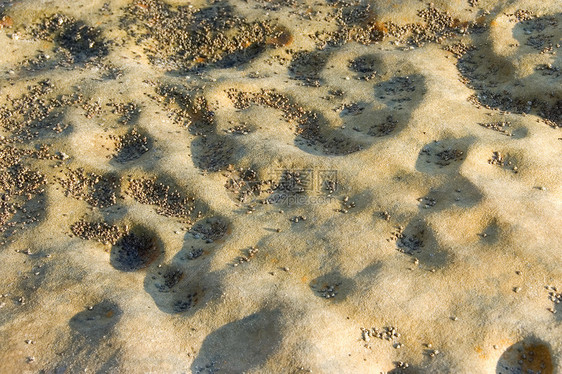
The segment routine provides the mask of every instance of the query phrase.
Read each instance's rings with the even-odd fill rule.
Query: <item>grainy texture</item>
[[[412,0],[75,0],[0,0],[0,293],[0,373],[138,373],[502,373],[562,373],[562,76],[561,72],[562,2],[556,1],[441,0],[428,3]]]

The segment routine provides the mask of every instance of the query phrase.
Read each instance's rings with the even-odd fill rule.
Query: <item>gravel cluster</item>
[[[463,22],[454,18],[447,12],[441,11],[430,4],[427,8],[423,9],[418,12],[418,16],[422,19],[422,23],[413,23],[402,25],[395,24],[391,22],[386,22],[388,34],[396,38],[399,42],[415,46],[421,46],[427,43],[441,43],[448,39],[469,34],[471,32],[480,31],[481,26],[476,23],[470,22]]]
[[[122,103],[112,103],[114,102],[106,104],[111,108],[112,113],[116,114],[120,116],[118,122],[124,125],[130,124],[136,121],[139,116],[141,111],[137,104],[132,102]]]
[[[143,135],[137,129],[132,129],[131,131],[124,135],[113,137],[115,141],[115,152],[114,159],[118,162],[123,163],[137,159],[150,150],[150,147],[148,137]]]
[[[29,30],[32,36],[44,40],[53,41],[58,45],[67,50],[70,54],[74,62],[81,62],[97,58],[105,57],[109,52],[108,44],[103,38],[99,29],[89,26],[82,21],[73,18],[62,14],[55,14],[46,18]]]
[[[94,240],[106,244],[116,244],[120,238],[128,233],[127,227],[123,229],[118,226],[112,225],[105,222],[90,222],[83,220],[81,220],[71,225],[71,230],[73,234],[82,239],[89,240]]]
[[[430,145],[424,146],[420,152],[420,158],[422,155],[426,162],[427,163],[434,163],[440,167],[444,167],[449,165],[454,162],[462,161],[465,157],[464,151],[455,148],[451,146],[448,146],[444,143],[439,142],[435,142]]]
[[[295,134],[301,138],[302,144],[311,147],[319,148],[324,154],[331,155],[343,155],[353,153],[363,149],[361,145],[355,143],[349,139],[335,135],[330,137],[323,134],[320,130],[323,124],[316,112],[306,109],[295,103],[286,96],[273,90],[267,90],[263,89],[258,92],[249,92],[241,91],[233,88],[226,91],[228,96],[237,109],[245,109],[253,105],[260,105],[280,110],[285,120],[291,124],[296,123]]]
[[[258,175],[257,171],[251,168],[244,168],[234,169],[233,167],[229,167],[224,175],[227,179],[225,184],[225,188],[235,195],[238,201],[242,203],[252,202],[254,198],[257,198],[263,194],[272,192],[272,180],[261,180]]]
[[[426,230],[422,229],[414,230],[414,232],[409,234],[404,233],[404,227],[400,225],[396,227],[395,231],[391,233],[390,241],[395,241],[398,251],[404,253],[411,255],[423,249],[425,245],[424,241],[425,231]]]
[[[325,67],[328,60],[328,54],[323,51],[315,51],[299,51],[294,54],[289,66],[289,70],[295,79],[302,81],[305,86],[319,87],[322,82],[321,79],[320,74]]]
[[[314,286],[312,286],[312,287],[320,297],[327,299],[331,299],[336,297],[338,294],[338,289],[342,282],[338,282],[333,284],[325,285],[322,287],[318,288]]]
[[[200,9],[188,5],[174,7],[162,1],[156,0],[141,0],[132,3],[127,9],[127,14],[122,20],[122,27],[135,39],[138,44],[144,46],[152,63],[171,70],[186,70],[210,64],[217,64],[221,67],[232,67],[248,61],[262,52],[267,45],[268,38],[283,39],[282,33],[267,21],[249,22],[242,17],[236,15],[230,6],[223,4],[214,5]]]
[[[241,264],[245,263],[250,262],[253,257],[259,252],[259,249],[255,247],[251,247],[245,251],[248,253],[244,256],[241,256],[237,258],[235,263],[232,265],[235,267]]]
[[[173,287],[183,278],[184,274],[181,270],[174,268],[170,268],[165,271],[158,271],[156,275],[160,276],[160,282],[155,282],[154,286],[158,289],[159,292],[170,292]],[[157,278],[156,276],[152,276],[153,280]]]
[[[184,312],[192,308],[197,304],[198,300],[198,292],[191,292],[186,295],[183,299],[179,300],[177,300],[174,302],[172,307],[174,312],[179,313],[180,313]]]
[[[25,225],[37,222],[41,213],[31,212],[29,204],[34,197],[42,195],[47,181],[44,175],[28,167],[17,161],[8,165],[4,164],[7,160],[1,159],[3,165],[0,168],[0,232],[5,232],[15,228],[21,224]],[[0,155],[5,154],[5,150],[0,148]]]
[[[516,72],[510,83],[506,84],[498,64],[492,63],[488,47],[472,47],[465,50],[459,50],[463,53],[458,60],[457,67],[461,75],[461,82],[478,92],[467,99],[479,108],[496,109],[509,112],[523,114],[535,114],[542,118],[545,123],[552,127],[557,128],[562,126],[562,100],[560,96],[560,91],[555,88],[546,91],[540,95],[528,93],[524,90],[514,95],[514,88],[518,86],[524,87],[527,81],[531,82],[534,77],[518,78]],[[522,47],[524,45],[532,47],[535,51],[535,56],[546,55],[556,61],[556,55],[561,45],[558,41],[554,39],[555,32],[562,20],[560,14],[551,16],[537,17],[531,11],[519,10],[513,14],[508,15],[514,23],[514,35],[518,40],[518,44],[511,45],[524,53],[529,55],[528,48]],[[561,67],[555,64],[548,64],[540,63],[534,67],[535,75],[547,75],[555,80],[559,78]],[[486,43],[478,43],[478,38],[474,45],[481,45]]]
[[[64,121],[64,114],[67,108],[81,103],[84,98],[80,95],[59,95],[55,97],[56,87],[50,80],[46,79],[39,82],[29,88],[26,93],[16,98],[12,98],[8,95],[8,104],[0,106],[0,126],[7,131],[12,132],[15,139],[20,141],[25,142],[35,139],[41,135],[61,133],[70,125]]]
[[[223,237],[227,233],[228,229],[228,225],[226,221],[220,218],[213,217],[196,223],[190,231],[191,233],[196,234],[202,239],[208,242],[212,242],[217,240]]]
[[[130,179],[126,193],[134,199],[143,204],[154,205],[157,213],[166,216],[183,218],[189,221],[195,207],[193,198],[183,197],[179,191],[165,184],[152,179],[141,178],[139,179]]]
[[[373,125],[368,131],[368,135],[372,136],[379,137],[385,136],[391,134],[396,128],[398,124],[398,121],[394,119],[392,115],[388,115],[385,121],[381,123]]]
[[[481,126],[498,132],[507,136],[512,136],[512,133],[507,129],[511,127],[511,123],[507,121],[503,121],[503,122],[480,123],[478,124]]]
[[[83,168],[79,168],[75,170],[69,169],[65,172],[65,177],[57,178],[60,184],[64,189],[65,196],[70,196],[79,200],[82,200],[95,207],[104,208],[114,205],[117,200],[116,192],[120,184],[120,178],[113,175],[101,175],[91,172],[85,172]]]

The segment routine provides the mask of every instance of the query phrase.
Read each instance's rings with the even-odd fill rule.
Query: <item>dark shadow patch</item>
[[[464,208],[467,208],[475,206],[482,200],[483,195],[479,189],[467,179],[457,174],[453,179],[436,188],[432,188],[425,196],[418,198],[419,208],[422,212],[428,213],[434,211],[440,211],[448,208],[454,205]]]
[[[416,170],[429,174],[433,174],[450,173],[451,170],[458,170],[462,162],[466,157],[468,146],[463,143],[467,143],[466,138],[460,139],[445,139],[433,142],[422,147],[416,162]],[[472,142],[472,139],[467,139],[471,142]]]
[[[316,296],[335,302],[340,302],[346,299],[349,294],[353,292],[355,283],[352,279],[344,277],[339,272],[335,271],[316,278],[310,282],[309,286]]]
[[[372,76],[373,78],[375,74],[381,70],[383,65],[381,59],[377,55],[371,54],[367,54],[358,57],[351,61],[349,65],[350,69],[355,72],[360,74],[359,77]]]
[[[374,88],[376,98],[384,102],[388,106],[394,109],[399,110],[403,109],[403,104],[414,100],[411,96],[422,95],[425,93],[425,79],[422,75],[416,74],[406,76],[395,76],[385,81],[376,84]]]
[[[116,148],[113,160],[119,163],[124,163],[138,159],[144,154],[150,150],[152,141],[144,134],[135,129],[133,129],[125,135],[114,137]]]
[[[392,115],[388,115],[385,120],[379,121],[374,125],[370,127],[367,133],[368,135],[376,137],[381,137],[389,135],[397,128],[398,122]]]
[[[177,314],[191,311],[195,308],[203,294],[201,288],[190,286],[192,287],[179,287],[170,294],[165,296],[153,294],[153,300],[160,310],[169,314]]]
[[[144,285],[146,292],[150,294],[158,308],[162,311],[169,314],[175,314],[187,312],[194,312],[195,308],[204,294],[204,290],[199,284],[194,275],[186,276],[186,272],[181,267],[174,265],[167,265],[157,269],[153,274],[148,274],[145,278]]]
[[[227,55],[222,59],[215,64],[214,65],[219,68],[225,68],[242,67],[256,58],[260,55],[266,50],[266,46],[263,44],[254,43],[248,47],[237,51]]]
[[[301,51],[294,54],[289,66],[289,70],[293,78],[302,81],[305,86],[309,86],[318,87],[321,83],[321,73],[327,63],[329,55],[326,51]]]
[[[493,244],[498,243],[503,236],[502,234],[502,230],[499,223],[497,219],[493,219],[488,224],[478,235],[480,236],[482,242],[488,245],[492,245]]]
[[[121,352],[117,351],[117,352],[113,353],[110,357],[106,359],[105,363],[96,371],[96,374],[100,374],[117,373],[121,372],[120,368],[122,361],[123,363],[123,358]]]
[[[110,263],[115,269],[128,272],[136,271],[145,268],[158,258],[162,252],[161,244],[155,234],[144,228],[136,226],[131,232],[124,236],[112,247],[110,255]]]
[[[240,320],[229,323],[221,327],[210,334],[204,340],[198,355],[191,367],[193,373],[202,373],[205,369],[210,367],[217,370],[223,369],[235,373],[239,373],[256,369],[265,364],[280,346],[282,338],[281,314],[279,310],[263,310]]]
[[[159,269],[154,276],[153,274],[151,277],[154,282],[155,289],[159,292],[169,292],[181,281],[185,274],[178,267],[172,266],[165,266],[160,268]]]
[[[496,366],[496,374],[550,374],[554,374],[554,367],[550,345],[540,339],[533,337],[529,337],[514,344],[508,348],[501,356]]]
[[[200,238],[204,240],[208,243],[211,243],[219,240],[225,236],[229,231],[229,225],[227,221],[223,218],[219,217],[210,217],[212,218],[207,218],[196,223],[190,231],[194,236],[196,238]]]
[[[228,165],[233,163],[233,156],[235,152],[234,147],[231,140],[223,136],[214,135],[196,138],[191,144],[191,153],[193,162],[197,168],[211,172],[219,171],[225,169]]]
[[[81,62],[96,57],[105,57],[108,53],[108,48],[105,42],[101,37],[101,30],[89,26],[82,21],[73,21],[60,23],[61,17],[54,19],[55,23],[63,26],[62,31],[56,35],[54,39],[58,44],[70,52],[76,62]]]
[[[427,372],[427,369],[423,369],[417,366],[413,366],[408,363],[400,361],[396,361],[392,363],[396,366],[395,367],[394,369],[388,372],[388,374],[423,374]]]
[[[108,300],[105,300],[95,305],[90,307],[83,311],[78,313],[71,318],[69,322],[69,325],[71,329],[84,337],[92,344],[96,344],[103,339],[103,337],[111,332],[122,316],[122,311],[116,303]]]
[[[230,232],[230,223],[223,217],[211,217],[198,222],[193,229],[185,233],[182,249],[176,253],[170,263],[151,267],[144,280],[144,289],[152,298],[155,304],[162,312],[170,314],[181,314],[185,316],[190,316],[194,314],[211,300],[220,296],[222,272],[210,272],[211,261],[216,250],[221,248],[219,243],[223,242]]]
[[[65,349],[57,350],[57,362],[47,363],[47,367],[42,372],[63,374],[84,371],[85,366],[97,373],[105,373],[114,368],[118,368],[121,351],[118,347],[113,347],[112,342],[115,338],[115,328],[124,314],[119,305],[110,300],[104,300],[74,315],[68,322],[71,332],[67,338],[60,336],[58,344]]]
[[[398,251],[417,258],[422,264],[432,268],[438,268],[446,266],[450,262],[449,254],[440,248],[431,228],[422,220],[414,220],[409,223],[407,227],[402,230],[398,230],[396,234],[396,247]]]
[[[68,52],[68,56],[72,63],[80,63],[97,58],[101,58],[107,56],[109,52],[108,43],[103,39],[100,29],[89,26],[84,22],[62,14],[55,14],[45,19],[40,23],[34,26],[31,31],[33,37],[45,40],[52,40],[61,47]]]
[[[518,11],[514,14],[509,15],[511,22],[517,22],[513,28],[513,36],[517,41],[517,50],[511,54],[517,58],[513,60],[496,55],[489,43],[480,43],[478,48],[473,48],[465,53],[458,61],[457,67],[468,87],[478,92],[468,100],[478,107],[493,108],[519,114],[534,114],[543,118],[543,122],[554,128],[562,127],[562,91],[560,90],[562,78],[560,57],[555,55],[554,46],[560,38],[559,25],[562,20],[562,13],[538,17],[528,12]],[[521,57],[533,55],[537,57],[541,55],[551,56],[554,62],[535,66],[535,73],[519,77],[517,62]],[[528,85],[529,89],[521,89]]]

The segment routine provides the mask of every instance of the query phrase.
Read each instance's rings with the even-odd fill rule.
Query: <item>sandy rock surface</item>
[[[0,0],[0,373],[137,373],[561,373],[562,365],[562,2],[531,0],[498,1],[486,0],[422,1],[302,0],[104,0]]]

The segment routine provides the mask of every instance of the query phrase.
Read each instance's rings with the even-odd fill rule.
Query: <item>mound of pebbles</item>
[[[228,224],[225,220],[216,217],[212,217],[201,221],[195,224],[193,228],[189,231],[196,237],[204,240],[209,243],[213,242],[222,238],[228,231]]]
[[[124,235],[128,234],[128,228],[126,227],[122,229],[119,226],[111,225],[105,222],[90,222],[83,220],[81,220],[71,225],[71,230],[73,234],[85,240],[94,240],[106,244],[116,244],[119,239]]]
[[[478,32],[482,31],[482,26],[475,22],[464,22],[452,16],[446,11],[441,11],[431,4],[417,12],[420,22],[400,24],[389,21],[383,22],[379,21],[376,14],[369,4],[361,4],[357,5],[352,2],[342,1],[333,1],[334,11],[332,16],[338,26],[338,30],[334,32],[327,32],[322,35],[317,35],[320,46],[331,45],[340,45],[350,42],[355,42],[367,45],[376,43],[388,38],[393,39],[396,44],[403,44],[411,46],[421,46],[427,43],[441,43],[448,39],[458,38],[473,32]]]
[[[83,101],[83,97],[79,94],[73,95],[59,95],[55,97],[56,89],[55,85],[49,80],[45,79],[29,87],[25,93],[18,97],[14,98],[7,96],[8,104],[0,106],[0,126],[7,131],[13,133],[12,138],[19,141],[27,141],[32,140],[41,135],[52,133],[58,134],[65,130],[69,125],[63,121],[64,114],[68,107],[79,104]]]
[[[177,190],[166,184],[157,181],[153,179],[140,178],[138,179],[130,179],[126,193],[137,201],[141,203],[155,206],[157,213],[165,216],[183,218],[189,220],[195,208],[194,199],[185,197]]]
[[[150,150],[149,138],[135,129],[133,129],[125,135],[117,136],[111,136],[115,142],[115,147],[114,160],[121,163],[128,162],[140,158],[142,155]]]
[[[219,67],[231,67],[250,60],[256,56],[269,44],[274,46],[284,41],[289,42],[291,38],[281,35],[278,29],[268,21],[256,21],[250,22],[234,13],[233,8],[223,3],[200,9],[189,5],[175,7],[158,0],[135,1],[127,7],[126,14],[122,19],[122,26],[136,41],[139,45],[143,45],[151,62],[171,70],[188,70],[195,67],[216,63]]]
[[[20,224],[31,224],[39,219],[28,210],[27,206],[29,201],[39,194],[43,193],[46,180],[44,175],[19,163],[5,167],[0,167],[0,232],[3,232]],[[17,213],[22,213],[22,216],[16,217]]]
[[[63,188],[66,196],[70,196],[76,199],[85,201],[92,206],[100,208],[105,208],[114,205],[117,199],[116,194],[117,189],[120,184],[120,178],[113,175],[99,175],[93,172],[87,173],[81,167],[75,170],[68,169],[66,173],[66,178],[59,178],[59,182]]]
[[[33,37],[44,40],[53,41],[68,52],[73,62],[83,62],[95,58],[100,58],[105,56],[109,53],[108,44],[103,38],[99,29],[89,26],[82,21],[62,14],[55,14],[45,19],[40,23],[31,28],[30,32]]]

